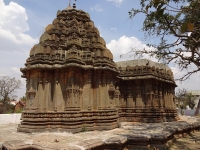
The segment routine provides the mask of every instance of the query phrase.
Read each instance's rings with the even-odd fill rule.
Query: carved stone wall
[[[173,99],[174,97],[174,90],[176,86],[174,80],[173,75],[170,68],[162,64],[157,63],[144,59],[139,60],[135,60],[119,62],[116,63],[120,72],[119,76],[118,74],[120,89],[120,93],[122,97],[120,99],[119,116],[121,121],[154,122],[175,121],[177,116],[176,110]]]
[[[30,52],[30,56],[27,60],[24,68],[21,68],[22,76],[27,79],[26,88],[26,108],[22,114],[22,121],[18,128],[18,131],[29,132],[56,131],[79,132],[83,130],[105,130],[116,128],[120,121],[162,122],[165,121],[172,121],[176,119],[176,112],[173,100],[175,84],[171,70],[167,66],[147,60],[139,60],[120,62],[115,63],[111,52],[106,48],[106,44],[104,40],[100,35],[98,30],[90,19],[89,14],[81,10],[78,10],[69,6],[66,10],[58,11],[57,15],[52,24],[48,25],[42,35],[38,44],[34,45]]]

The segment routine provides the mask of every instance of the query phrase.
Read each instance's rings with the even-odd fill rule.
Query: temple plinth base
[[[101,110],[99,111],[79,111],[59,112],[40,112],[42,113],[34,112],[23,112],[22,115],[22,121],[20,125],[18,127],[17,131],[22,132],[31,132],[29,133],[36,132],[68,132],[75,133],[83,131],[102,130],[108,130],[113,129],[118,127],[118,114],[116,110]]]
[[[166,122],[177,121],[176,118],[177,115],[176,110],[172,109],[168,109],[152,108],[146,109],[148,108],[120,108],[119,110],[119,114],[120,122],[135,122],[152,123],[159,123]]]

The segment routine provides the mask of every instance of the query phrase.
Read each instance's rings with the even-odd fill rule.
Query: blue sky
[[[20,78],[21,74],[19,70],[24,64],[29,55],[29,52],[32,46],[37,43],[40,36],[43,32],[44,28],[49,24],[51,24],[53,20],[56,16],[57,11],[65,9],[69,5],[69,0],[0,0],[0,44],[0,75],[5,75],[21,79],[24,85],[21,90],[17,92],[18,97],[25,95],[25,80]],[[140,31],[145,16],[140,15],[133,19],[129,19],[128,12],[132,7],[136,8],[140,8],[139,0],[77,0],[76,5],[77,9],[81,9],[89,13],[91,18],[95,25],[99,30],[101,35],[105,40],[109,49],[110,49],[114,56],[114,60],[117,61],[128,59],[134,59],[133,57],[129,58],[127,54],[124,58],[120,58],[120,55],[129,52],[132,47],[140,49],[145,47],[145,41],[141,40],[144,38],[144,33]],[[200,73],[195,75],[189,80],[185,82],[181,83],[177,83],[180,87],[180,88],[184,87],[190,90],[199,90],[200,80]],[[158,39],[154,38],[150,38],[151,42],[158,42]],[[179,72],[175,66],[171,65],[175,72]],[[183,73],[181,72],[175,74],[175,77],[179,76]],[[75,0],[71,0],[71,4]]]

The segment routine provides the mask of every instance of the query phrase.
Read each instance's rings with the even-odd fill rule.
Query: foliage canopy
[[[132,50],[137,56],[141,57],[145,54],[147,54],[151,57],[155,57],[160,61],[162,61],[167,64],[171,62],[176,63],[179,67],[181,71],[186,69],[187,73],[180,78],[181,81],[185,80],[191,75],[196,72],[200,71],[200,10],[200,0],[140,0],[141,9],[132,9],[129,13],[129,18],[134,18],[137,14],[141,13],[145,15],[145,19],[143,23],[142,31],[144,31],[146,37],[160,37],[160,42],[157,44],[148,43],[147,45],[152,48],[148,49],[136,50]],[[197,67],[190,72],[188,69],[193,64]],[[172,35],[174,39],[171,40]]]
[[[178,89],[176,93],[176,97],[178,100],[180,104],[180,107],[185,109],[186,107],[187,106],[188,106],[192,109],[194,109],[195,103],[194,99],[195,101],[195,96],[193,96],[190,92],[189,94],[187,90],[183,88],[184,89]]]
[[[2,104],[0,109],[0,113],[4,113],[11,110],[11,106],[9,102],[10,99],[14,99],[16,96],[15,94],[17,89],[19,89],[22,85],[21,81],[19,80],[14,79],[16,78],[12,78],[8,76],[0,76],[0,99],[2,99]]]

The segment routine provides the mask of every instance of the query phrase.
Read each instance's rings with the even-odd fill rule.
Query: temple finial
[[[73,4],[73,7],[75,10],[76,6],[76,0],[75,0]]]
[[[69,4],[66,9],[68,9],[66,10],[72,9],[71,4],[71,0],[69,0]]]
[[[71,0],[69,0],[69,5],[67,6],[71,6]]]

